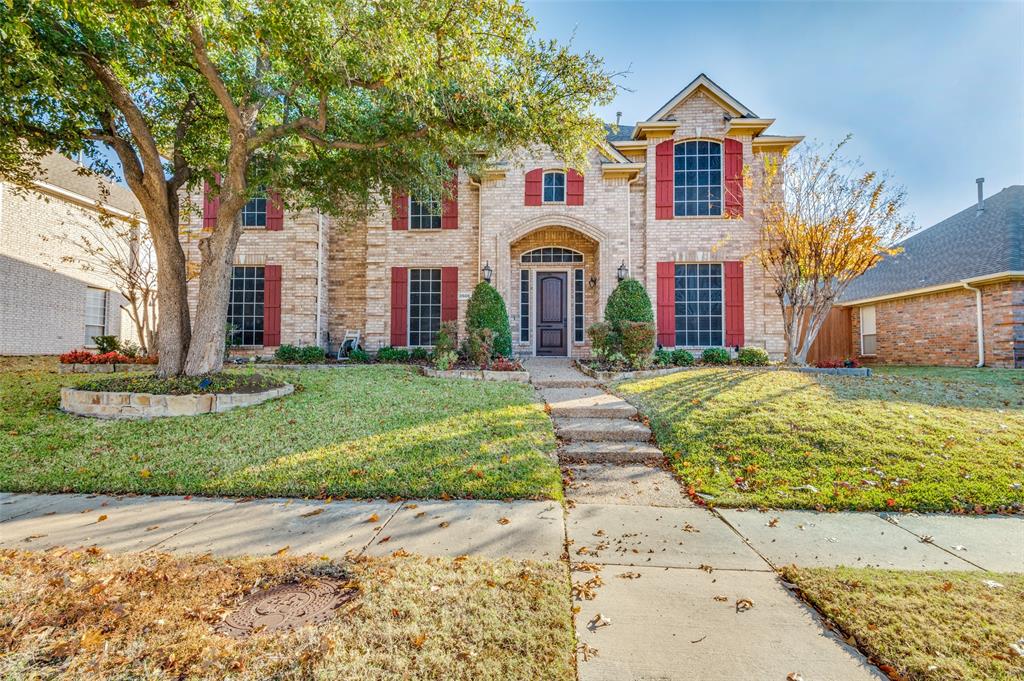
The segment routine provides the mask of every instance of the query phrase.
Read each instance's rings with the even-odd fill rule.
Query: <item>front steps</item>
[[[560,450],[559,457],[560,462],[577,463],[607,463],[620,464],[662,460],[663,456],[659,448],[649,443],[633,442],[571,442],[564,445]]]
[[[592,418],[556,417],[553,419],[556,435],[562,439],[575,442],[648,442],[651,437],[651,431],[646,425],[634,420],[618,418]]]
[[[549,413],[554,417],[599,418],[630,418],[636,415],[637,411],[634,407],[617,396],[611,395],[596,387],[586,387],[584,388],[544,388],[540,390],[541,396],[549,406]]]

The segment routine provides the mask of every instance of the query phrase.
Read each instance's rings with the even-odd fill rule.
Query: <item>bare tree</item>
[[[760,185],[763,209],[758,257],[773,282],[784,320],[787,363],[802,365],[832,306],[851,282],[889,255],[898,254],[901,249],[895,245],[912,231],[912,221],[903,215],[906,193],[902,187],[892,186],[887,176],[863,169],[861,161],[842,157],[840,152],[850,139],[850,135],[830,149],[813,143],[790,153],[764,155],[760,172],[753,174]]]

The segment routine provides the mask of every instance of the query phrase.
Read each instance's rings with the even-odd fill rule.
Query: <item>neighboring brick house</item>
[[[882,262],[850,285],[839,304],[851,308],[852,348],[868,361],[882,363],[964,366],[1024,367],[1024,185],[1011,186],[984,200],[979,179],[978,203],[900,243],[903,252]]]
[[[492,162],[478,178],[460,171],[448,198],[431,202],[396,194],[360,225],[340,225],[311,211],[285,215],[271,200],[253,199],[241,216],[245,229],[238,247],[228,321],[237,329],[236,342],[258,352],[282,343],[336,345],[346,330],[361,330],[366,347],[431,345],[439,323],[451,319],[464,323],[467,299],[486,271],[507,304],[517,354],[582,356],[590,352],[585,328],[603,317],[605,303],[621,276],[633,276],[645,285],[655,303],[659,343],[665,347],[760,346],[777,358],[785,348],[777,302],[753,253],[759,239],[758,197],[744,186],[744,168],[757,169],[759,153],[789,149],[803,139],[762,134],[774,121],[758,117],[702,73],[649,118],[633,127],[610,126],[607,141],[590,153],[582,173],[570,170],[546,149],[522,150]],[[217,212],[216,200],[207,197],[182,231],[189,259],[198,262],[197,242]]]
[[[0,182],[0,298],[0,355],[56,354],[83,347],[93,347],[92,335],[114,335],[135,340],[134,327],[123,308],[125,302],[116,289],[115,283],[102,273],[81,268],[83,252],[61,237],[73,239],[96,232],[101,211],[117,219],[136,219],[142,212],[133,194],[125,188],[82,172],[82,166],[58,154],[50,154],[42,160],[44,176],[35,181],[31,190],[19,191],[8,183]]]

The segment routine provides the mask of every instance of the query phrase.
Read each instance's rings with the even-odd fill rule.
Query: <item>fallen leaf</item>
[[[804,681],[804,677],[800,674],[795,672],[790,672],[792,673],[787,674],[786,681]]]
[[[588,623],[588,629],[593,630],[604,626],[608,626],[611,624],[611,620],[600,613],[597,613]]]
[[[148,469],[142,469],[140,472],[140,477],[145,478],[149,478],[151,475],[151,471]]]
[[[777,527],[777,526],[779,522],[779,518],[777,517],[772,517],[767,524],[768,527],[773,528]]]
[[[392,553],[392,557],[397,558],[408,557],[410,554],[403,549],[399,549]]]
[[[415,648],[420,649],[424,644],[426,639],[426,635],[422,633],[410,637],[410,642]]]
[[[290,548],[290,545],[287,545],[275,552],[273,555],[278,556],[282,556],[288,552]]]
[[[82,636],[81,641],[81,646],[87,649],[97,648],[103,645],[104,641],[104,638],[101,630],[97,628],[88,629]]]
[[[151,531],[156,529],[159,528],[159,525],[153,525],[146,528],[145,527],[145,531]]]
[[[306,518],[307,517],[312,517],[323,513],[324,508],[316,508],[308,512],[300,514],[300,517]]]
[[[617,577],[625,579],[639,579],[641,576],[641,574],[637,572],[625,572],[617,575]]]
[[[721,595],[717,595],[712,598],[717,602],[726,602],[729,600],[727,596]]]
[[[496,522],[501,525],[508,525],[510,522],[509,518],[503,517]]]
[[[443,522],[439,523],[439,527],[444,528],[445,528],[449,527],[450,523],[447,521],[441,521]]]
[[[379,515],[375,513],[368,517],[367,521],[365,522],[371,523],[379,521]]]
[[[105,514],[103,514],[98,517],[96,521],[97,523],[102,522],[108,519],[108,516]]]
[[[708,635],[705,635],[700,638],[695,640],[691,640],[690,643],[694,644],[699,643],[706,639]]]
[[[378,544],[382,544],[388,542],[391,538],[390,534],[389,536],[382,537],[378,542]]]
[[[736,612],[744,612],[753,608],[754,604],[750,599],[742,598],[744,599],[738,599],[735,604]]]

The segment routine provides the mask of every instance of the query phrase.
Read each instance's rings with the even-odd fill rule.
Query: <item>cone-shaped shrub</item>
[[[467,333],[477,329],[490,329],[493,333],[493,350],[495,354],[507,357],[511,356],[511,334],[508,316],[505,304],[499,292],[492,286],[485,282],[481,282],[475,288],[467,306]]]
[[[637,322],[654,323],[654,317],[651,302],[647,292],[642,284],[634,279],[625,279],[618,285],[609,297],[605,311],[605,319],[615,330],[620,331],[620,322]]]

